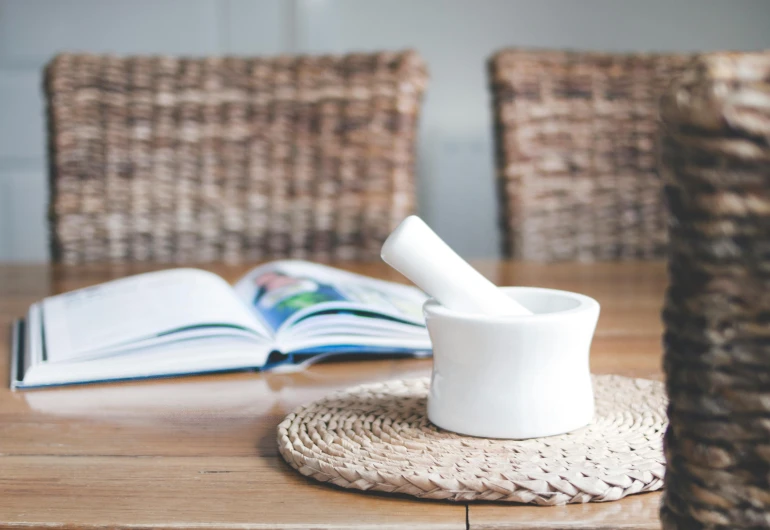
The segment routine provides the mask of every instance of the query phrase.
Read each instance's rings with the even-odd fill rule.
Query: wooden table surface
[[[376,360],[322,364],[298,374],[242,373],[72,387],[12,393],[8,390],[9,322],[24,313],[30,304],[41,297],[152,269],[147,266],[97,266],[65,267],[0,265],[0,455],[0,527],[93,528],[97,527],[166,528],[496,528],[537,529],[576,528],[627,529],[658,528],[658,493],[636,495],[614,503],[543,507],[496,504],[455,504],[341,490],[310,481],[288,467],[278,453],[275,440],[276,425],[295,407],[341,388],[364,382],[429,375],[431,360]],[[603,307],[590,357],[593,371],[661,379],[660,316],[666,279],[664,264],[561,264],[547,265],[482,261],[477,267],[499,285],[533,285],[578,291],[596,298]],[[387,279],[402,280],[382,264],[339,263],[342,268]],[[205,267],[233,282],[251,267],[217,265]]]

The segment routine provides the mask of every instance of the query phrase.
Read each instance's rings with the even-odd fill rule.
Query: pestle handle
[[[384,261],[401,273],[444,306],[452,310],[496,316],[529,315],[533,313],[505,294],[458,255],[423,221],[415,215],[406,218],[392,233],[383,244],[381,256]]]

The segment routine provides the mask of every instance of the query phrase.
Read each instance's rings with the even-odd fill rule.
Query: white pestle
[[[532,312],[511,298],[477,271],[456,253],[423,221],[415,215],[406,218],[392,233],[383,244],[381,255],[383,260],[406,277],[445,307],[458,311],[495,316],[532,315]]]

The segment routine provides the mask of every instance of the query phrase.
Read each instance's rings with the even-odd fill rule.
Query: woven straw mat
[[[278,427],[278,445],[283,458],[303,475],[344,488],[412,495],[420,498],[456,501],[495,501],[552,505],[619,500],[627,495],[661,489],[665,470],[661,439],[666,427],[666,399],[662,383],[646,380],[604,375],[593,378],[596,401],[596,416],[589,426],[564,435],[519,441],[475,438],[444,431],[431,424],[425,413],[429,379],[400,380],[357,386],[296,409]]]

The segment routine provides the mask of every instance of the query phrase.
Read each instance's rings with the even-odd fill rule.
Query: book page
[[[416,288],[375,279],[317,264],[295,260],[285,260],[271,263],[254,269],[234,286],[238,296],[253,307],[260,319],[276,333],[307,317],[327,311],[341,313],[364,319],[388,318],[419,326],[425,325],[421,307],[428,297]]]
[[[250,309],[235,295],[228,283],[213,273],[194,269],[173,269],[138,275],[47,298],[42,303],[42,313],[45,341],[46,360],[50,362],[69,361],[85,357],[92,357],[101,350],[197,326],[217,326],[218,333],[228,326],[251,331],[255,337],[263,334]]]
[[[86,362],[52,363],[44,363],[34,367],[25,374],[23,385],[28,387],[74,383],[143,378],[159,376],[180,375],[258,368],[265,364],[270,350],[269,343],[256,343],[243,337],[207,337],[191,340],[184,340],[162,345],[146,346],[128,352],[124,355],[93,359]]]

